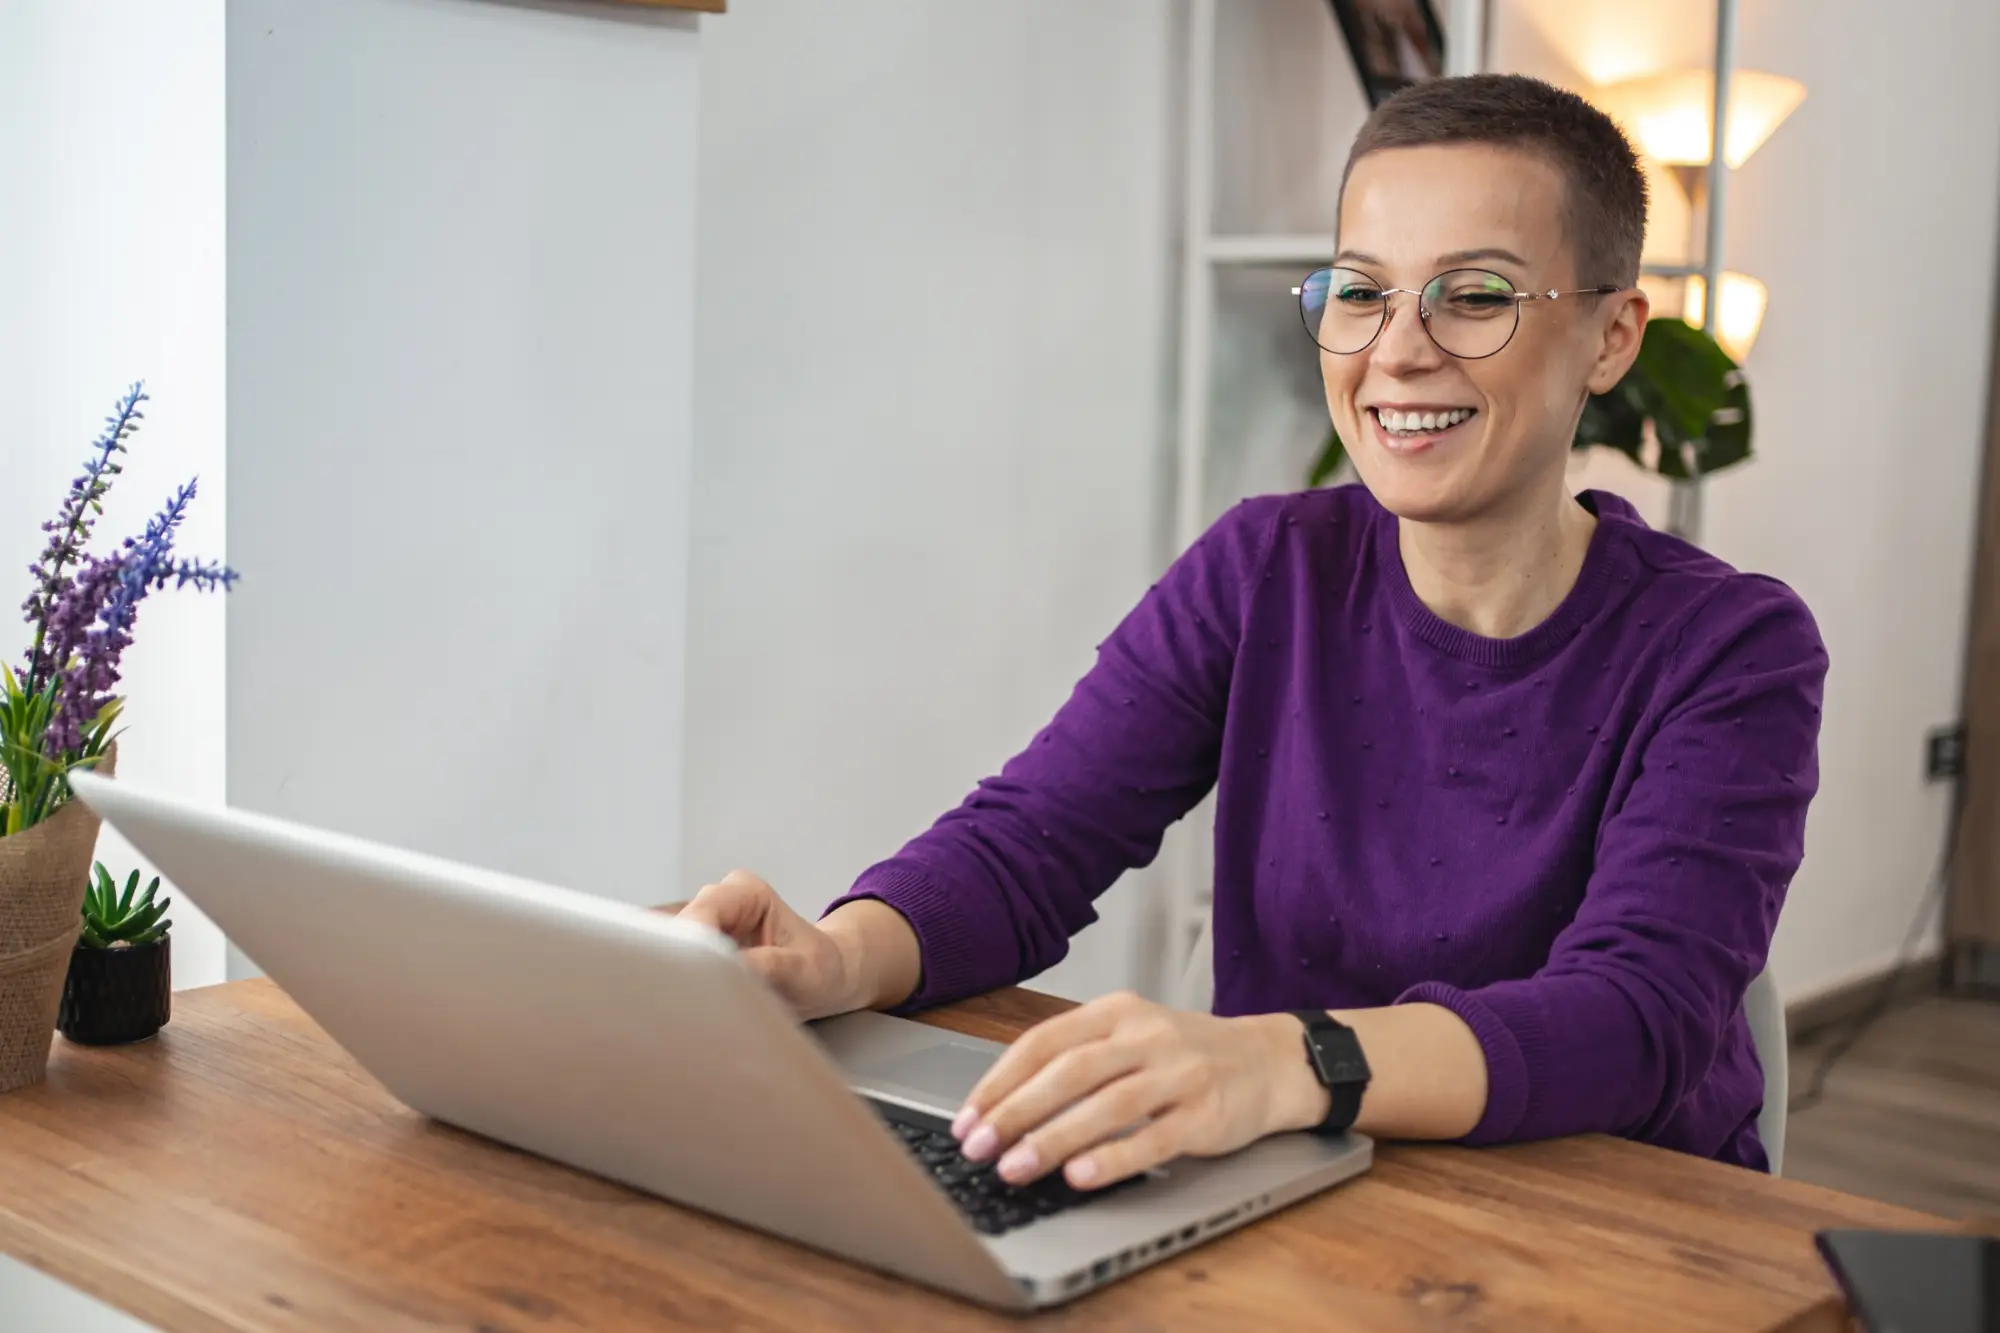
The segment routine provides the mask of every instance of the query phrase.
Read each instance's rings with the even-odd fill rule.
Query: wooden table
[[[398,1104],[268,981],[248,981],[177,995],[174,1021],[154,1043],[94,1051],[58,1041],[47,1083],[0,1097],[0,1249],[172,1333],[262,1330],[467,1330],[471,1333],[688,1328],[745,1330],[1038,1328],[1408,1330],[1838,1330],[1843,1309],[1810,1244],[1813,1229],[1833,1225],[1927,1227],[1938,1219],[1609,1138],[1586,1138],[1501,1149],[1385,1145],[1369,1175],[1058,1310],[1024,1321],[997,1315],[429,1122]],[[1004,1040],[1065,1002],[1012,990],[934,1014],[947,1028]]]

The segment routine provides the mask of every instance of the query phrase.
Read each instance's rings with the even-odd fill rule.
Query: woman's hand
[[[691,901],[657,909],[709,926],[734,940],[746,962],[804,1021],[901,1001],[915,987],[920,960],[915,935],[900,913],[875,899],[847,904],[816,925],[793,910],[765,881],[748,871],[735,870],[716,883],[704,886]]]
[[[1018,1185],[1060,1168],[1076,1188],[1101,1188],[1180,1156],[1224,1155],[1273,1132],[1315,1124],[1326,1115],[1326,1096],[1307,1063],[1301,1023],[1285,1014],[1229,1019],[1171,1009],[1130,994],[1113,994],[1041,1023],[1017,1040],[972,1091],[953,1126],[967,1158],[984,1161],[998,1154],[1000,1175]]]

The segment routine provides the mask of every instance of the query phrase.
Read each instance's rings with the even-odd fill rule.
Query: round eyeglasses
[[[1438,274],[1418,290],[1384,287],[1372,277],[1353,269],[1333,267],[1314,270],[1294,291],[1307,332],[1322,350],[1347,356],[1363,351],[1375,341],[1388,321],[1393,296],[1400,293],[1416,296],[1421,325],[1437,347],[1459,359],[1482,359],[1496,354],[1508,344],[1518,326],[1522,304],[1571,296],[1607,295],[1623,290],[1614,284],[1570,291],[1520,292],[1502,275],[1479,269],[1457,269]]]

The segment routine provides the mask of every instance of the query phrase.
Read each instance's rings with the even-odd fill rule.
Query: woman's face
[[[1614,386],[1636,356],[1647,313],[1646,297],[1635,292],[1521,303],[1517,327],[1501,351],[1479,360],[1445,353],[1424,330],[1413,296],[1394,294],[1386,326],[1365,350],[1349,355],[1321,351],[1321,366],[1330,413],[1363,481],[1384,507],[1403,518],[1425,522],[1463,521],[1534,504],[1538,493],[1557,494],[1584,397]],[[1561,220],[1564,184],[1558,170],[1535,155],[1492,145],[1458,144],[1377,151],[1353,165],[1341,206],[1338,266],[1357,271],[1383,287],[1419,289],[1448,269],[1475,268],[1499,274],[1519,292],[1569,291],[1581,285]],[[1455,424],[1427,429],[1417,415],[1470,412]]]

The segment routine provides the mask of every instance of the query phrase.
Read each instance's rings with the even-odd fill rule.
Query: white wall
[[[1949,803],[1948,789],[1922,780],[1924,732],[1958,716],[1986,395],[2000,203],[2000,7],[1978,0],[1903,0],[1889,22],[1872,0],[1763,0],[1741,7],[1739,64],[1801,79],[1808,99],[1730,182],[1727,265],[1765,281],[1771,304],[1748,364],[1756,413],[1755,461],[1710,483],[1704,544],[1733,563],[1787,579],[1816,612],[1831,658],[1821,751],[1822,789],[1811,814],[1807,862],[1791,890],[1772,963],[1787,998],[1797,998],[1892,961],[1937,864]],[[1575,81],[1579,67],[1614,77],[1709,59],[1710,7],[1658,0],[1626,6],[1621,26],[1589,20],[1604,8],[1581,0],[1502,0],[1495,64]]]
[[[231,553],[245,575],[231,608],[229,793],[232,803],[628,900],[658,899],[677,865],[687,532],[698,34],[695,18],[633,7],[533,6],[473,0],[229,0],[228,92]]]
[[[15,608],[30,589],[25,567],[42,547],[41,523],[52,516],[111,405],[131,380],[144,378],[154,399],[98,527],[96,549],[107,550],[141,527],[178,484],[199,474],[202,490],[182,531],[187,555],[225,556],[223,312],[223,0],[93,0],[10,0],[0,6],[0,652],[18,663],[27,638]],[[224,752],[224,598],[168,591],[147,599],[125,667],[128,729],[119,754],[122,777],[208,799],[222,798]],[[176,894],[174,972],[182,987],[221,979],[221,935]],[[120,872],[142,863],[122,840],[107,831],[98,854]]]
[[[1713,488],[1709,529],[1719,554],[1792,581],[1819,616],[1832,659],[1822,751],[1824,783],[1809,832],[1810,865],[1797,881],[1774,959],[1788,990],[1806,990],[1890,959],[1936,866],[1949,807],[1948,789],[1922,783],[1923,733],[1959,715],[1987,394],[2000,206],[2000,7],[1977,0],[1902,0],[1889,23],[1869,0],[1763,0],[1743,8],[1742,61],[1792,74],[1809,86],[1809,99],[1734,184],[1729,263],[1767,282],[1772,304],[1751,363],[1764,462]]]
[[[1150,0],[995,4],[987,0],[737,0],[704,34],[684,891],[741,864],[765,873],[800,909],[815,911],[993,771],[1046,720],[1163,560],[1172,256],[1173,7]],[[1123,881],[1044,987],[1081,995],[1137,981],[1140,875]]]

